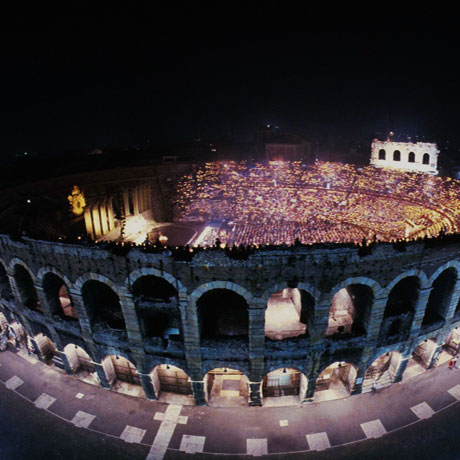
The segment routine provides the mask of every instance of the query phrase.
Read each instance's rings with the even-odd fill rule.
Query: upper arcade
[[[409,142],[396,142],[389,139],[385,141],[374,139],[372,143],[370,165],[381,168],[391,168],[405,171],[426,173],[436,175],[438,174],[437,164],[439,151],[436,143],[429,143],[419,142],[415,143]]]

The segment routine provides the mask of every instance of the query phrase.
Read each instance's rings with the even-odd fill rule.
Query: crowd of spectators
[[[359,243],[365,238],[368,242],[375,236],[382,241],[391,241],[437,235],[441,229],[456,233],[460,209],[460,182],[454,179],[368,167],[360,168],[354,165],[328,162],[317,162],[308,167],[299,162],[271,162],[267,164],[251,164],[247,162],[214,162],[205,164],[179,181],[174,202],[175,210],[174,220],[185,222],[212,222],[219,229],[199,244],[212,246],[217,236],[226,245],[293,244],[297,239],[304,244],[331,242]]]

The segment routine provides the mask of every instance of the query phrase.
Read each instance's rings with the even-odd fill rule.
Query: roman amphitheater
[[[198,165],[182,163],[152,165],[65,176],[2,190],[0,201],[0,318],[3,329],[9,324],[11,343],[57,369],[96,385],[143,398],[193,405],[229,406],[297,404],[341,398],[408,379],[444,362],[460,350],[460,266],[459,253],[460,183],[447,177],[322,162],[307,166],[299,162],[274,162],[265,164],[218,162]]]

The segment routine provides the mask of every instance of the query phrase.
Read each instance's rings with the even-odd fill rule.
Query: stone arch
[[[421,289],[428,287],[428,281],[425,274],[422,271],[412,270],[399,275],[390,283],[387,289],[388,295],[379,334],[379,345],[386,344],[397,343],[407,339],[409,335]]]
[[[218,337],[226,337],[228,340],[230,337],[247,339],[249,332],[249,306],[245,298],[240,294],[231,289],[217,287],[213,289],[207,290],[200,296],[196,302],[196,307],[200,336],[203,339],[214,339]]]
[[[393,153],[393,161],[401,161],[401,152],[399,150],[395,150]]]
[[[408,162],[411,163],[415,163],[415,153],[411,151],[410,153],[409,151],[408,158]]]
[[[381,160],[385,160],[386,158],[386,151],[384,149],[380,149],[378,153],[378,159]]]
[[[83,286],[86,282],[91,280],[98,281],[107,285],[120,297],[124,296],[125,293],[124,290],[113,281],[109,278],[103,275],[98,274],[90,272],[84,274],[77,279],[73,285],[73,289],[81,296]]]
[[[124,330],[126,327],[119,294],[109,285],[105,283],[98,278],[89,278],[81,287],[81,293],[84,305],[89,319],[93,327],[98,327]]]
[[[214,367],[205,374],[204,379],[205,391],[207,396],[208,404],[215,407],[222,407],[235,406],[240,407],[243,405],[247,405],[249,397],[249,379],[247,375],[238,369],[228,366],[224,368],[218,368]]]
[[[436,269],[436,270],[431,276],[428,280],[428,284],[431,285],[442,272],[449,268],[451,268],[455,269],[457,276],[458,277],[460,273],[460,262],[459,262],[455,260],[450,260],[452,261],[447,262]]]
[[[401,352],[393,350],[389,350],[374,358],[370,362],[363,377],[362,392],[370,391],[374,388],[380,388],[388,386],[392,384],[397,374],[402,358]]]
[[[130,288],[139,321],[139,326],[144,337],[159,337],[167,340],[170,335],[175,336],[179,336],[182,328],[178,299],[179,294],[176,288],[164,278],[150,274],[138,276]]]
[[[143,267],[143,268],[133,271],[129,274],[125,281],[126,290],[130,290],[130,287],[141,277],[151,275],[156,277],[165,279],[169,283],[174,286],[177,291],[182,294],[186,294],[187,289],[181,282],[181,281],[172,275],[164,271],[151,267]]]
[[[409,352],[410,359],[403,375],[403,380],[413,377],[426,371],[431,365],[434,354],[436,350],[437,339],[427,338],[410,347]]]
[[[455,288],[458,282],[458,272],[457,267],[450,265],[449,267],[445,267],[443,271],[438,274],[436,278],[432,277],[432,288],[428,300],[422,322],[422,328],[431,327],[442,327],[448,315],[452,298],[455,292]],[[435,272],[438,273],[439,269]]]
[[[308,380],[305,374],[296,366],[292,367],[287,365],[287,366],[277,368],[265,374],[262,380],[262,390],[261,394],[264,399],[264,405],[270,405],[270,398],[286,397],[290,397],[290,399],[286,401],[286,405],[292,405],[297,404],[305,398],[308,386]]]
[[[422,159],[422,163],[425,165],[429,165],[430,163],[430,155],[428,153],[424,153]]]
[[[210,371],[216,368],[228,368],[235,369],[239,371],[243,374],[249,376],[250,374],[249,365],[247,366],[241,363],[232,361],[232,362],[221,361],[217,360],[202,363],[202,373],[203,377]]]
[[[9,274],[13,274],[14,268],[16,265],[20,265],[24,267],[24,269],[28,272],[31,277],[33,282],[36,283],[36,276],[33,271],[29,268],[26,262],[19,258],[14,258],[10,260],[7,271]]]
[[[178,394],[182,398],[181,402],[185,404],[193,405],[194,403],[192,384],[189,374],[180,367],[169,363],[158,364],[151,370],[150,375],[156,396],[160,402],[177,402]]]
[[[84,347],[81,346],[74,343],[69,343],[62,349],[67,358],[71,371],[80,379],[88,382],[94,384],[98,383],[95,364],[91,356]]]
[[[41,357],[47,364],[51,365],[53,361],[53,357],[57,354],[57,348],[53,341],[50,339],[49,335],[44,333],[40,331],[33,336],[34,340],[37,346],[39,353]]]
[[[363,335],[367,333],[374,306],[376,297],[381,294],[381,288],[378,282],[371,279],[363,277],[351,277],[337,284],[331,291],[329,295],[331,306],[329,312],[329,316],[328,327],[326,331],[327,336],[339,338],[349,335]]]
[[[241,286],[235,283],[226,281],[213,281],[204,284],[195,289],[189,296],[192,301],[196,304],[197,300],[204,294],[209,291],[215,289],[225,289],[233,291],[243,297],[246,301],[249,307],[250,307],[253,296],[250,292]]]
[[[266,305],[271,296],[275,293],[281,291],[286,288],[297,288],[305,291],[309,293],[314,299],[316,303],[320,297],[321,293],[318,289],[309,283],[303,282],[289,283],[288,281],[284,281],[275,284],[269,288],[265,290],[261,297]]]
[[[69,289],[73,286],[73,284],[67,276],[63,273],[54,267],[49,265],[47,265],[40,268],[36,276],[37,282],[40,286],[43,286],[43,277],[48,273],[52,273],[62,279]]]
[[[122,393],[127,393],[139,397],[145,398],[145,394],[142,388],[139,372],[135,364],[131,360],[120,354],[107,354],[101,361],[106,377],[113,390]]]
[[[314,392],[314,401],[316,402],[347,397],[351,394],[354,385],[356,381],[357,375],[359,368],[360,367],[348,359],[347,361],[335,361],[330,363],[319,372],[317,374]]]
[[[59,316],[62,318],[76,320],[78,319],[76,311],[72,301],[69,288],[70,282],[66,276],[61,276],[58,270],[51,270],[41,269],[37,277],[40,283],[47,302],[53,315]]]
[[[36,279],[26,265],[22,263],[17,263],[11,266],[11,271],[17,291],[23,306],[36,311],[43,312],[39,299],[36,289],[35,284]]]

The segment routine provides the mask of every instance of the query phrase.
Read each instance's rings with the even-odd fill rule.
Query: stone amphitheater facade
[[[400,353],[401,359],[391,379],[399,382],[414,351],[426,339],[436,343],[426,367],[434,366],[448,336],[460,323],[460,244],[454,242],[429,245],[423,242],[408,243],[402,251],[388,243],[380,243],[364,255],[355,247],[340,245],[283,248],[256,250],[244,260],[233,259],[218,249],[200,251],[188,260],[181,260],[170,249],[154,254],[135,247],[123,255],[99,246],[43,241],[24,237],[19,240],[0,234],[0,310],[10,323],[15,321],[23,326],[38,357],[45,358],[38,336],[47,336],[55,346],[54,353],[66,371],[72,373],[72,366],[64,349],[69,344],[78,345],[89,355],[101,385],[109,389],[112,381],[102,363],[107,355],[122,356],[135,365],[146,398],[155,399],[158,395],[151,374],[156,365],[166,364],[179,367],[189,376],[195,404],[207,403],[206,373],[215,368],[237,369],[248,377],[248,405],[262,405],[262,382],[267,373],[280,368],[295,368],[303,374],[307,384],[303,399],[312,400],[319,374],[332,363],[345,362],[355,365],[357,375],[350,387],[351,394],[361,393],[367,369],[378,357],[392,351]],[[247,331],[243,336],[206,338],[201,330],[200,303],[205,295],[217,289],[233,293],[245,304],[247,313]],[[278,341],[267,339],[265,333],[265,316],[268,298],[286,288],[296,288],[308,294],[309,301],[305,313],[307,334]],[[332,300],[337,291],[351,286],[363,286],[370,300],[362,307],[358,316],[361,332],[350,336],[326,335]],[[150,307],[171,313],[176,319],[180,334],[167,339],[146,334],[142,324]],[[98,289],[110,294],[120,309],[125,329],[105,328],[97,321],[98,305],[94,305]],[[160,280],[173,294],[167,299],[149,299],[141,306],[133,288],[142,277]],[[56,289],[66,287],[77,317],[72,321],[60,314]],[[397,317],[386,313],[387,307],[401,291],[412,303],[410,313],[404,312]],[[158,177],[162,172],[142,167],[136,173],[144,188],[149,177]],[[77,183],[90,187],[87,176],[59,179],[63,189]],[[13,193],[25,193],[23,189],[5,193],[3,199],[10,199]],[[390,334],[391,327],[396,321],[399,326]],[[132,176],[129,183],[132,187],[137,178]],[[39,194],[40,186],[35,184],[33,189]]]

